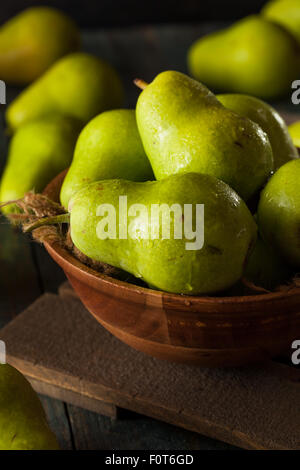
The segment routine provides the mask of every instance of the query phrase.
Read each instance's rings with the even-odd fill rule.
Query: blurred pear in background
[[[262,13],[265,18],[278,24],[282,26],[292,33],[300,44],[300,0],[275,0],[267,3],[263,9]]]
[[[7,163],[0,184],[0,201],[3,203],[8,201],[20,199],[29,191],[41,192],[50,181],[59,173],[70,165],[73,157],[73,153],[77,137],[81,129],[81,125],[78,120],[61,115],[49,115],[38,120],[30,122],[21,127],[13,136],[10,143]],[[2,208],[3,213],[10,213],[16,211],[16,206],[11,204]]]
[[[60,11],[47,7],[34,7],[21,12],[6,23],[0,29],[0,78],[9,84],[27,84],[35,80],[41,75],[55,62],[63,56],[71,52],[78,50],[80,41],[79,32],[73,20]]]
[[[265,99],[271,99],[287,94],[290,89],[292,81],[300,75],[300,48],[292,35],[281,27],[268,21],[260,16],[252,15],[241,20],[224,30],[211,33],[196,41],[191,47],[188,53],[188,64],[190,72],[194,77],[216,91],[234,92],[253,95]]]
[[[123,87],[117,72],[106,62],[95,56],[85,53],[78,52],[65,56],[57,62],[41,77],[22,92],[7,108],[6,117],[9,128],[13,131],[21,125],[50,113],[58,113],[73,117],[79,120],[84,124],[101,112],[110,109],[121,107],[123,103]]]

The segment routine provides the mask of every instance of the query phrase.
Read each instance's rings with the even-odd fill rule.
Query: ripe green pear
[[[272,177],[262,192],[258,208],[258,225],[261,233],[265,241],[270,244],[285,261],[296,268],[300,268],[300,158],[289,162],[282,166]]]
[[[300,148],[300,121],[295,121],[297,122],[292,123],[288,128],[290,135],[294,144],[297,148]]]
[[[287,281],[292,277],[292,270],[283,261],[273,249],[258,236],[258,238],[252,253],[250,255],[245,270],[244,277],[255,284],[268,290],[272,290]]]
[[[53,8],[40,6],[26,9],[0,27],[0,78],[8,83],[17,84],[26,84],[31,82],[36,79],[46,71],[54,62],[63,56],[78,49],[79,45],[79,32],[73,21],[63,13]]]
[[[44,410],[38,397],[29,383],[21,373],[11,366],[7,364],[0,364],[0,450],[58,450],[59,448],[56,438],[48,426]]]
[[[297,149],[294,145],[285,122],[274,108],[265,102],[252,96],[237,94],[224,94],[222,95],[217,95],[218,100],[227,108],[250,119],[259,125],[268,136],[273,152],[274,166],[274,170],[276,170],[285,163],[291,160],[299,157]]]
[[[8,107],[6,114],[6,118],[9,128],[13,130],[30,121],[54,112],[64,114],[79,119],[84,124],[96,115],[105,110],[121,107],[123,99],[123,90],[121,82],[116,72],[109,64],[94,56],[84,53],[74,53],[64,57],[57,62],[44,74],[36,81],[23,91]]]
[[[8,158],[0,184],[0,201],[1,203],[22,198],[26,192],[33,190],[40,193],[48,183],[60,172],[69,166],[72,160],[76,140],[81,128],[81,124],[73,118],[59,115],[49,115],[38,120],[30,122],[21,127],[14,135],[11,140],[9,148]],[[10,213],[16,210],[16,205],[9,205],[2,208],[4,213]]]
[[[267,99],[271,99],[285,94],[289,92],[292,81],[299,76],[300,68],[300,50],[294,38],[279,26],[270,22],[259,16],[252,15],[239,21],[227,29],[212,33],[196,41],[191,47],[188,54],[188,64],[190,72],[195,78],[204,83],[215,91],[233,92],[252,95]]]
[[[300,0],[272,0],[267,3],[262,10],[262,14],[266,19],[276,23],[282,26],[292,34],[300,42]]]
[[[101,114],[88,123],[82,131],[76,144],[73,161],[62,186],[60,197],[62,205],[67,209],[70,198],[80,189],[85,185],[94,181],[107,179],[120,178],[136,181],[142,181],[154,179],[152,169],[149,161],[145,153],[138,131],[136,123],[135,111],[126,109],[107,111]]]
[[[249,199],[255,192],[263,186],[273,169],[273,158],[271,146],[268,137],[258,125],[250,120],[224,107],[210,91],[202,84],[181,73],[173,71],[167,71],[159,74],[150,85],[143,90],[139,97],[136,110],[138,127],[146,153],[152,166],[155,176],[158,180],[175,173],[198,172],[212,175],[222,180],[228,184],[245,200]]]
[[[256,225],[253,218],[243,200],[225,183],[209,175],[188,173],[173,175],[161,181],[141,182],[133,182],[119,179],[102,181],[89,184],[76,193],[69,203],[71,235],[74,244],[83,253],[94,260],[101,261],[122,269],[141,279],[158,289],[170,292],[194,295],[220,292],[233,285],[242,275],[247,256],[256,239]],[[127,196],[127,210],[123,212],[120,208],[120,196]],[[204,204],[204,216],[196,217],[197,209],[195,204]],[[169,220],[164,210],[167,206],[170,210],[170,233],[166,232]],[[195,233],[190,235],[184,224],[191,224]],[[204,220],[204,241],[201,224]],[[156,209],[162,215],[155,218]],[[190,213],[184,205],[190,205]],[[124,229],[127,223],[128,231]]]

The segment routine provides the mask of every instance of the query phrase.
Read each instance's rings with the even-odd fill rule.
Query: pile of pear
[[[45,97],[38,102],[38,109],[32,111],[22,105],[22,100],[30,100],[44,83],[56,77],[55,66],[7,108],[7,118],[10,122],[15,110],[22,111],[29,121],[20,126],[12,138],[8,162],[1,181],[0,192],[2,202],[20,198],[28,189],[39,191],[60,169],[70,166],[61,189],[60,200],[68,215],[59,216],[57,222],[68,221],[72,240],[77,249],[90,258],[126,271],[155,289],[179,294],[196,295],[224,295],[245,277],[254,284],[270,290],[285,282],[300,265],[299,227],[300,223],[300,202],[299,197],[300,163],[297,150],[283,120],[271,106],[257,98],[240,94],[215,95],[203,84],[179,72],[173,71],[161,72],[149,85],[141,80],[135,81],[142,89],[135,110],[118,108],[100,112],[83,126],[79,116],[47,113],[49,104]],[[124,221],[119,219],[119,196],[127,196],[127,205],[142,204],[151,210],[152,205],[191,205],[194,211],[196,204],[204,204],[204,242],[200,249],[192,250],[186,249],[187,237],[176,238],[172,232],[169,239],[162,236],[165,221],[161,218],[155,222],[138,212],[131,216],[130,226],[135,235],[122,238],[119,233]],[[100,237],[97,228],[101,218],[96,209],[104,205],[114,206],[116,213],[116,237]],[[15,204],[4,207],[5,212],[15,211]],[[156,239],[145,235],[154,232],[159,235]],[[171,229],[176,213],[171,213]],[[34,114],[33,120],[27,112]]]
[[[188,52],[187,62],[191,75],[208,86],[216,92],[230,92],[254,95],[263,99],[274,99],[290,93],[292,82],[300,76],[300,0],[271,0],[264,7],[259,15],[252,15],[242,19],[225,29],[211,33],[200,38],[193,43]]]
[[[94,165],[90,134],[97,118],[86,126],[78,140],[72,165],[61,189],[61,202],[69,211],[72,240],[78,249],[91,258],[121,268],[159,290],[190,295],[213,295],[223,293],[237,284],[243,276],[256,285],[270,290],[287,281],[299,266],[299,240],[300,204],[299,198],[300,164],[297,150],[282,118],[269,104],[251,96],[232,94],[216,96],[202,84],[179,72],[167,71],[160,74],[149,84],[137,80],[142,89],[136,108],[137,137],[141,139],[145,154],[151,165],[156,181],[141,182],[134,177],[125,182],[121,173],[117,179],[114,168],[107,182],[94,171],[95,181],[88,184],[84,181],[84,165],[87,159]],[[185,248],[186,239],[154,240],[144,239],[143,234],[162,229],[163,221],[156,227],[150,226],[150,221],[141,214],[133,218],[133,228],[141,233],[139,239],[100,239],[97,234],[98,217],[95,208],[102,204],[111,204],[118,209],[120,195],[128,195],[128,203],[155,204],[205,204],[205,228],[204,245],[200,250],[190,251]],[[97,153],[102,146],[100,138],[96,149],[99,169],[104,153]],[[280,175],[284,172],[289,175],[288,186],[283,185]],[[289,235],[287,252],[286,239],[277,232]],[[281,196],[273,200],[281,188]],[[123,223],[117,217],[116,226]]]
[[[28,44],[26,60],[0,64],[0,76],[10,69],[10,82],[23,83],[35,80],[7,107],[6,120],[11,137],[7,162],[0,184],[0,200],[5,215],[20,211],[16,203],[29,191],[40,192],[62,170],[69,168],[61,189],[60,201],[66,212],[56,222],[68,221],[73,244],[88,257],[126,271],[153,288],[178,294],[199,295],[220,295],[237,286],[243,277],[263,288],[272,289],[288,279],[299,267],[299,162],[297,150],[283,120],[271,106],[257,98],[243,94],[215,95],[202,83],[176,71],[163,71],[149,85],[141,80],[135,81],[142,89],[135,109],[123,109],[123,85],[117,71],[101,58],[78,51],[77,30],[72,21],[56,10],[37,6],[20,14],[0,29],[0,43],[7,46],[7,58],[22,52],[21,44]],[[184,236],[178,239],[173,232],[168,239],[162,236],[165,222],[162,217],[154,222],[139,212],[132,215],[127,238],[119,237],[124,220],[119,220],[119,197],[126,195],[128,206],[141,203],[151,211],[153,205],[184,206],[204,204],[204,240],[200,249],[185,249],[191,241],[184,232],[184,216],[180,222]],[[116,237],[101,237],[97,231],[102,216],[97,213],[97,207],[111,205],[116,209]],[[42,40],[53,27],[53,17],[59,29],[48,52]],[[277,26],[261,18],[250,20],[260,24],[266,22],[268,29],[276,31]],[[19,42],[8,43],[9,31],[18,31]],[[288,73],[288,68],[276,61],[279,68]],[[26,73],[26,63],[36,74]],[[175,211],[171,216],[171,230],[174,225]],[[271,51],[280,52],[279,44]],[[156,238],[148,236],[153,233],[159,234]],[[280,83],[278,75],[273,81]],[[280,27],[283,36],[287,33]],[[39,52],[43,58],[39,63]]]

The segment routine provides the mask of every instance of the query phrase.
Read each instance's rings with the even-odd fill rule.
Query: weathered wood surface
[[[165,69],[175,69],[186,72],[186,50],[192,41],[201,35],[216,28],[216,23],[206,25],[171,25],[95,31],[83,34],[83,49],[108,60],[117,67],[124,81],[127,96],[126,106],[134,107],[138,92],[132,83],[132,79],[138,76],[150,80],[159,72]],[[133,421],[131,418],[111,423],[110,419],[55,400],[43,398],[49,420],[60,441],[62,448],[107,448],[198,449],[208,449],[231,448],[225,444],[160,422],[140,417]],[[64,277],[60,270],[50,259],[41,247],[34,245],[30,240],[12,229],[2,217],[0,225],[0,260],[1,264],[0,281],[0,327],[13,318],[43,292],[50,291],[55,292]],[[4,121],[2,115],[0,146],[0,167],[2,169],[5,161],[7,138],[4,133]],[[276,103],[278,109],[297,112],[297,107],[292,105],[289,96],[286,101]],[[16,88],[8,88],[8,103],[19,92]]]
[[[277,369],[269,364],[240,369],[208,369],[160,361],[133,350],[119,341],[102,328],[86,310],[78,299],[64,286],[59,295],[46,294],[39,299],[21,315],[3,329],[0,333],[8,348],[8,360],[29,378],[38,391],[75,403],[74,396],[81,396],[81,405],[108,415],[112,413],[114,405],[174,424],[244,448],[257,449],[300,449],[300,371],[293,368],[293,374],[286,375],[286,369],[290,370],[289,366],[281,366]],[[53,395],[53,388],[61,392]]]

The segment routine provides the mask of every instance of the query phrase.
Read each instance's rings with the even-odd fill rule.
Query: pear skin
[[[248,259],[244,275],[244,277],[250,281],[255,285],[269,290],[273,290],[280,285],[286,283],[292,276],[292,270],[278,255],[268,244],[264,242],[262,238],[259,235],[254,248]]]
[[[142,92],[139,97],[136,110],[138,127],[145,151],[151,163],[156,179],[161,179],[177,173],[195,172],[209,174],[222,180],[231,186],[243,199],[247,200],[261,188],[273,170],[273,156],[271,146],[268,138],[264,131],[254,122],[224,107],[210,91],[202,84],[181,73],[173,71],[167,71],[159,74]]]
[[[272,0],[267,3],[262,10],[262,15],[268,20],[272,22],[276,23],[280,25],[290,32],[297,40],[300,44],[300,0]]]
[[[107,179],[120,178],[136,181],[142,181],[154,179],[153,173],[148,159],[145,153],[138,131],[136,123],[135,111],[126,109],[107,111],[101,114],[88,123],[82,131],[76,144],[73,161],[62,186],[60,197],[62,205],[67,209],[70,198],[80,189],[85,185],[94,181]]]
[[[63,56],[79,49],[79,32],[73,21],[63,13],[53,8],[40,6],[26,9],[0,27],[0,78],[10,84],[27,84],[35,80],[41,75],[55,62]]]
[[[74,118],[58,115],[50,115],[35,121],[33,121],[19,128],[12,138],[9,147],[8,160],[3,173],[0,184],[0,199],[1,203],[22,198],[26,192],[30,191],[41,192],[48,183],[60,172],[68,167],[72,161],[75,144],[82,125]],[[2,211],[7,214],[17,210],[15,205],[3,206]]]
[[[237,94],[225,94],[221,95],[217,95],[218,100],[227,108],[250,119],[259,125],[268,136],[272,148],[274,161],[274,169],[275,171],[284,164],[293,159],[299,158],[299,155],[290,135],[287,127],[284,121],[276,110],[266,102],[252,96]]]
[[[293,142],[297,149],[300,148],[300,121],[297,121],[290,125],[289,124],[288,130]]]
[[[6,117],[9,128],[13,131],[21,125],[50,113],[58,113],[73,117],[79,120],[84,124],[102,111],[120,107],[123,101],[123,88],[119,77],[114,69],[106,62],[94,56],[84,53],[74,53],[64,57],[57,62],[41,77],[22,92],[7,108]]]
[[[188,64],[191,75],[211,88],[216,91],[232,92],[253,95],[265,99],[272,99],[287,94],[290,90],[292,81],[300,75],[300,48],[295,39],[281,27],[268,21],[261,17],[253,15],[241,20],[224,30],[212,33],[196,41],[191,47],[188,54]]]
[[[59,447],[55,436],[48,426],[44,410],[38,397],[29,383],[21,373],[8,364],[0,364],[0,450],[58,450]]]
[[[212,176],[194,173],[173,175],[161,181],[145,182],[132,182],[119,179],[102,181],[89,184],[76,193],[69,203],[71,237],[76,247],[87,256],[97,261],[101,261],[122,269],[143,280],[158,289],[169,292],[196,295],[220,292],[235,284],[242,275],[247,257],[256,240],[256,224],[245,203],[229,186]],[[190,220],[196,233],[198,225],[196,218],[196,204],[204,204],[204,240],[196,246],[187,248],[186,243],[193,240],[182,227],[185,221]],[[119,231],[124,229],[123,215],[119,216],[119,196],[127,196],[128,228],[127,239]],[[160,218],[152,217],[151,212],[156,206],[163,210],[162,205],[167,205],[175,210],[170,212],[170,227],[169,238],[163,231],[167,228],[168,218],[162,214]],[[184,204],[190,204],[192,209],[192,220],[184,211]],[[106,218],[112,215],[116,223],[116,233]],[[182,230],[182,238],[176,236],[174,220]],[[139,204],[138,209],[134,215],[131,211],[134,204]],[[102,208],[109,208],[109,213],[100,215]],[[181,215],[172,204],[179,205],[182,210]]]
[[[264,240],[290,265],[296,268],[300,268],[300,158],[289,162],[282,166],[272,177],[262,192],[258,208],[257,218],[260,231]]]

